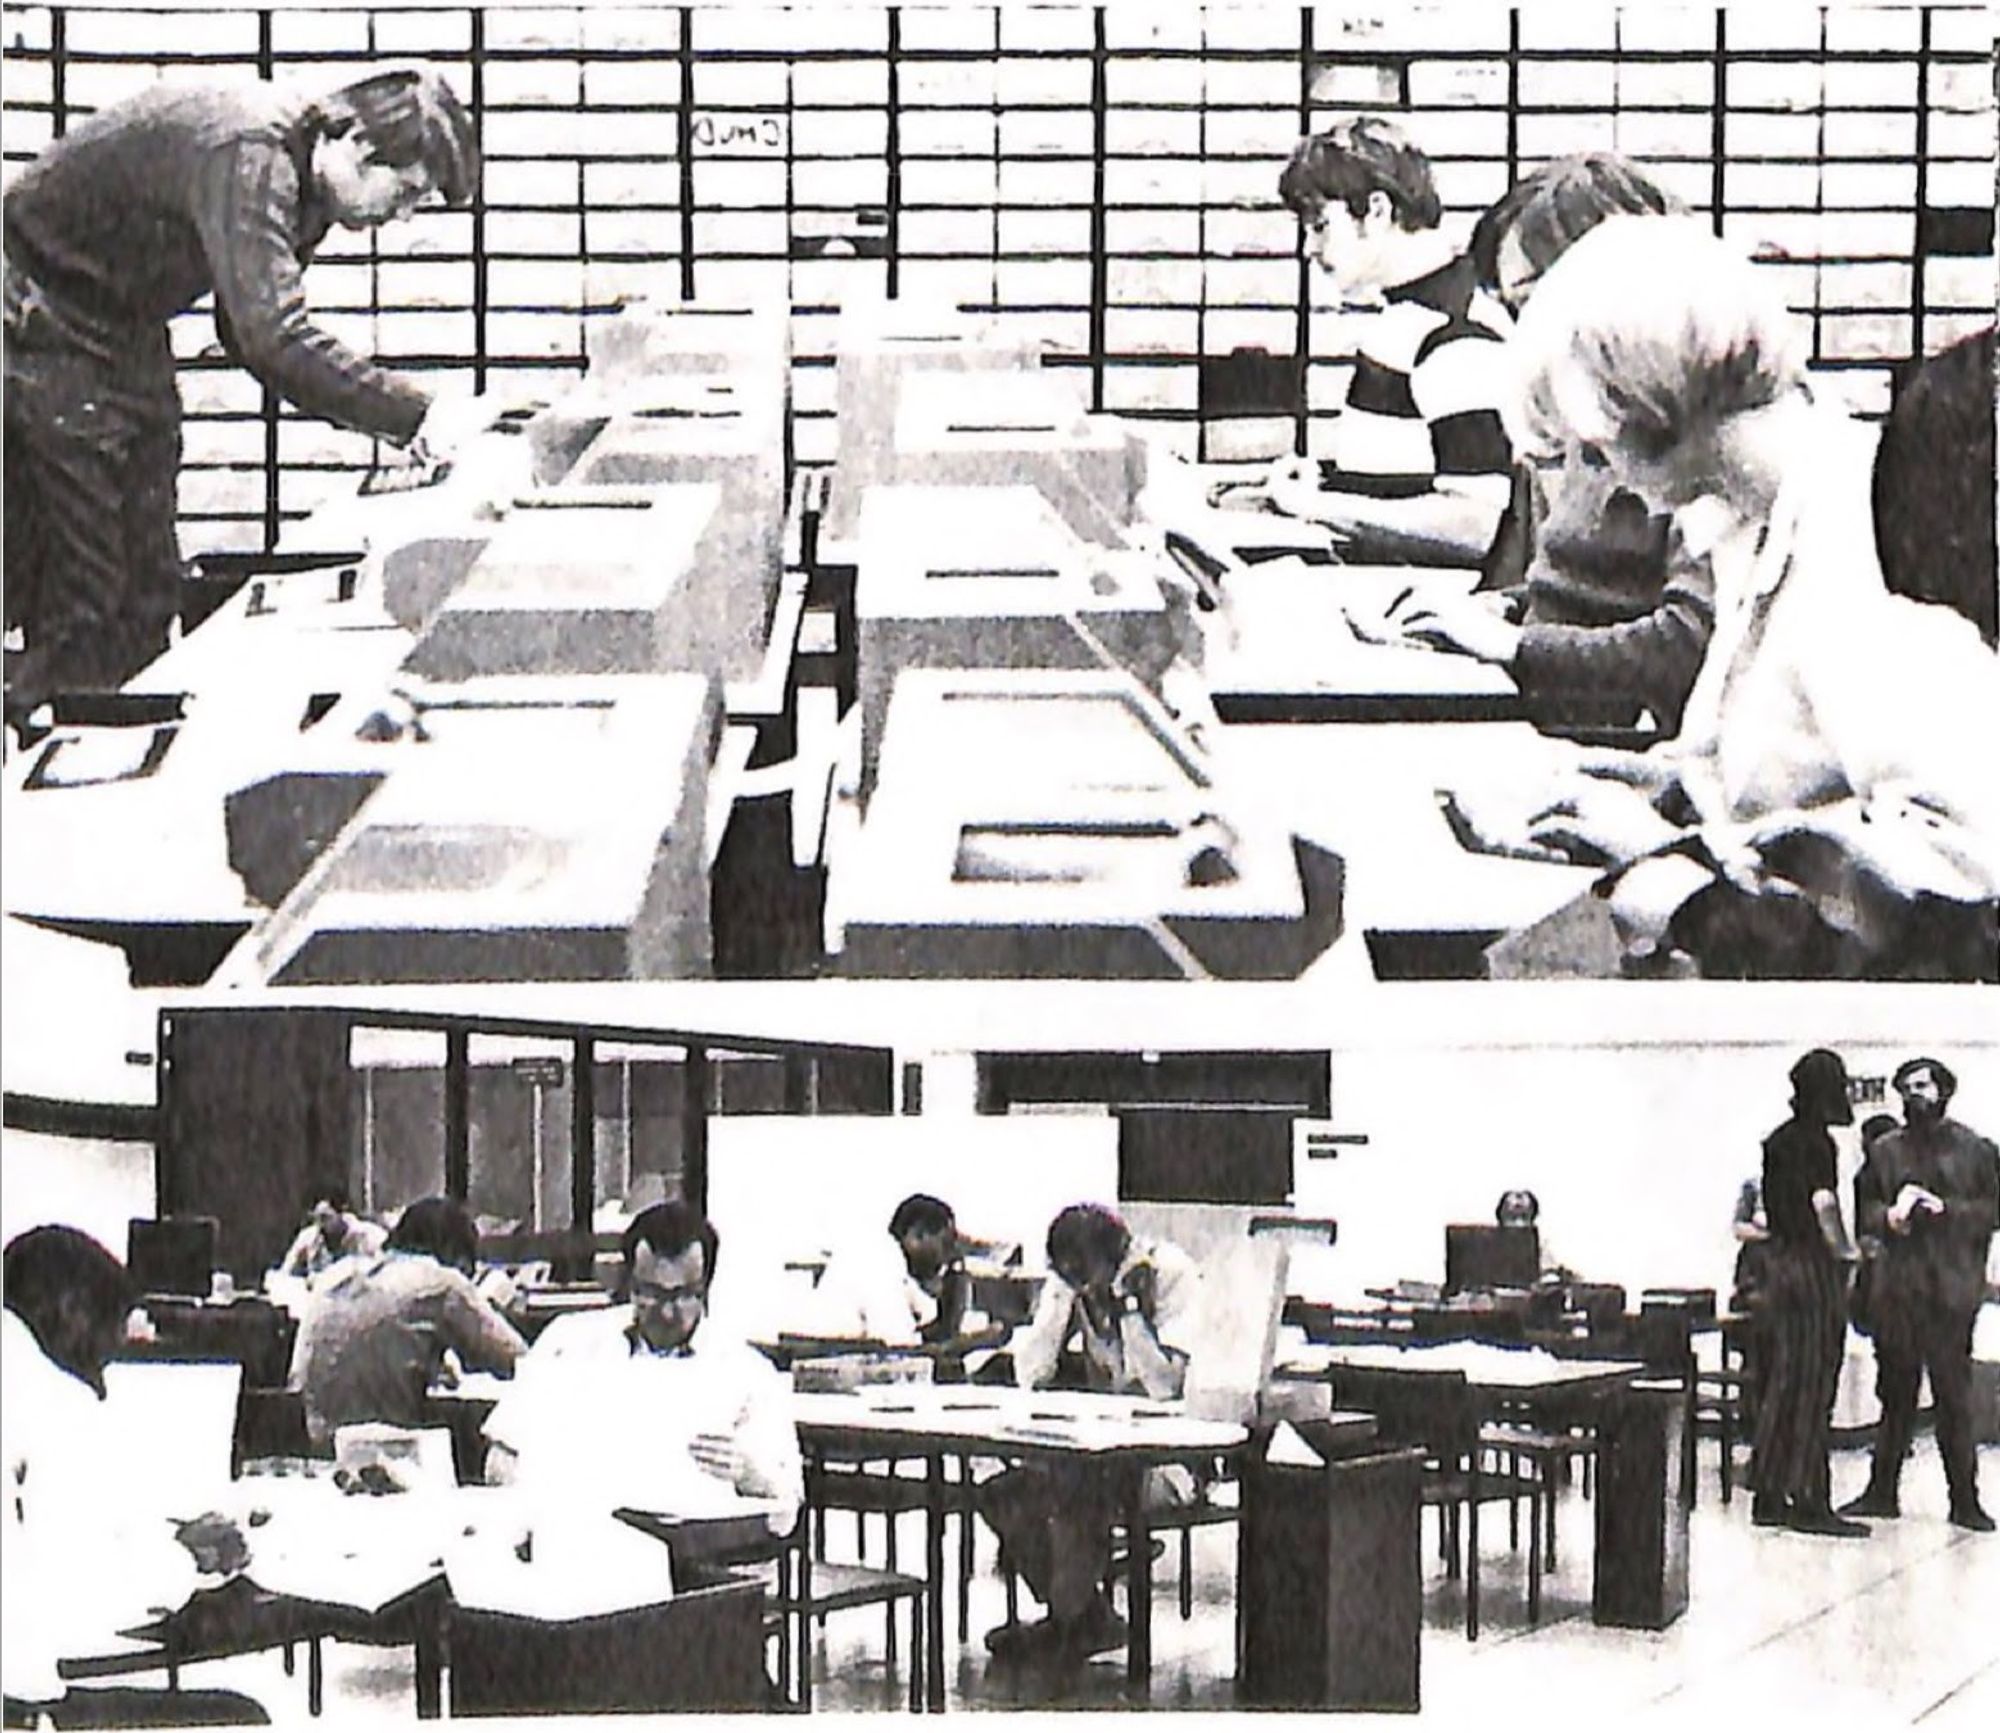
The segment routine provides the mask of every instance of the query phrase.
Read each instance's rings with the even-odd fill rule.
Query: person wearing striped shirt
[[[472,119],[437,73],[409,69],[377,72],[322,97],[257,82],[230,86],[162,84],[81,120],[24,169],[4,193],[5,544],[7,624],[22,630],[24,651],[7,666],[6,719],[24,733],[35,710],[60,691],[114,691],[162,649],[178,605],[182,563],[174,529],[181,415],[169,321],[212,293],[221,344],[266,387],[305,412],[424,454],[432,394],[354,352],[308,316],[303,269],[333,227],[371,231],[434,195],[457,207],[470,203],[481,163]]]
[[[1350,303],[1379,293],[1383,307],[1365,323],[1344,408],[1334,426],[1332,461],[1323,467],[1294,458],[1279,459],[1265,489],[1277,509],[1330,526],[1342,556],[1355,562],[1478,565],[1489,550],[1510,497],[1512,454],[1499,413],[1506,318],[1495,302],[1478,291],[1473,264],[1440,229],[1442,209],[1427,159],[1386,118],[1364,117],[1301,140],[1280,176],[1279,195],[1304,224],[1310,255]]]

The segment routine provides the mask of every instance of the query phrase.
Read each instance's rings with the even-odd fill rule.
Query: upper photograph
[[[272,7],[208,11],[0,6],[5,78],[5,906],[11,947],[37,971],[122,966],[132,987],[247,989],[828,978],[1371,982],[1547,979],[1991,981],[2000,977],[2000,656],[1995,656],[1995,24],[1983,7]]]

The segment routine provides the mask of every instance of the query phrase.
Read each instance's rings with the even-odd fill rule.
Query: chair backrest
[[[1471,1290],[1507,1288],[1531,1290],[1538,1284],[1540,1273],[1539,1231],[1531,1227],[1507,1227],[1491,1224],[1455,1224],[1446,1226],[1445,1290],[1448,1294]]]
[[[1384,1445],[1419,1445],[1444,1463],[1455,1463],[1470,1452],[1477,1440],[1478,1412],[1465,1373],[1451,1370],[1334,1366],[1332,1376],[1334,1406],[1376,1415],[1378,1441]]]
[[[1625,1331],[1627,1352],[1645,1363],[1650,1372],[1677,1378],[1685,1376],[1693,1364],[1692,1320],[1684,1306],[1647,1306],[1628,1318]]]
[[[200,1297],[209,1295],[216,1261],[220,1225],[215,1217],[189,1216],[160,1219],[131,1218],[128,1225],[127,1268],[140,1293]]]

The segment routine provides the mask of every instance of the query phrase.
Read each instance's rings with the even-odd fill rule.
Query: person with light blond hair
[[[1825,400],[1807,370],[1806,336],[1769,275],[1693,218],[1615,217],[1583,237],[1550,269],[1527,304],[1509,354],[1515,377],[1505,412],[1518,450],[1577,448],[1600,456],[1620,483],[1674,518],[1674,534],[1714,568],[1716,624],[1675,741],[1652,752],[1589,756],[1529,821],[1530,837],[1614,869],[1605,888],[1633,963],[1681,953],[1714,975],[1991,978],[2000,952],[2000,787],[1986,756],[2000,723],[2000,662],[1957,614],[1888,593],[1876,555],[1868,485],[1875,433]]]

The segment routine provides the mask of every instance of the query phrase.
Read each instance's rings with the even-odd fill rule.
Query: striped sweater
[[[318,122],[310,104],[267,84],[225,87],[159,86],[84,119],[22,171],[4,194],[4,235],[8,264],[31,280],[67,344],[106,365],[124,367],[157,347],[159,328],[211,291],[224,347],[263,382],[305,412],[402,444],[414,436],[431,402],[423,388],[375,365],[315,325],[307,314],[302,272],[332,222],[318,200],[310,163]]]
[[[1435,491],[1462,495],[1505,507],[1511,490],[1511,451],[1498,410],[1505,314],[1478,292],[1471,259],[1463,254],[1431,274],[1388,290],[1384,310],[1366,321],[1344,410],[1333,427],[1333,458],[1324,467],[1324,485],[1345,492],[1380,498],[1409,498]]]

